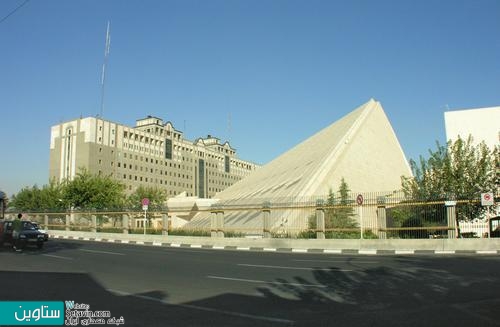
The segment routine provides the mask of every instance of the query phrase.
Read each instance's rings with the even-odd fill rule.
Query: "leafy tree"
[[[147,198],[150,200],[149,209],[153,210],[157,209],[161,209],[167,197],[165,190],[157,187],[145,187],[141,185],[127,198],[127,208],[139,210],[142,208],[141,201],[142,199]]]
[[[498,171],[499,149],[490,150],[483,141],[478,146],[473,146],[473,139],[470,135],[466,140],[459,138],[455,142],[449,141],[446,146],[438,144],[436,151],[429,150],[429,158],[425,159],[421,155],[418,163],[413,160],[410,161],[413,177],[402,177],[402,186],[405,193],[408,198],[415,201],[466,200],[472,201],[467,205],[463,205],[458,208],[460,218],[473,218],[478,216],[482,209],[480,205],[471,202],[480,199],[481,192],[497,191],[499,186]]]
[[[63,194],[63,187],[52,179],[48,185],[44,185],[41,189],[36,185],[24,188],[11,198],[13,199],[9,204],[10,207],[15,207],[19,211],[57,211],[65,208],[62,200]]]
[[[63,201],[68,207],[70,206],[77,209],[87,209],[106,210],[122,208],[123,206],[125,197],[124,192],[125,186],[108,176],[91,175],[86,169],[81,169],[73,180],[67,181],[64,187],[63,197]]]
[[[18,211],[36,211],[40,209],[41,202],[40,199],[40,190],[36,184],[32,187],[26,187],[22,189],[16,194],[12,196],[12,199],[9,204],[10,207],[14,207]]]

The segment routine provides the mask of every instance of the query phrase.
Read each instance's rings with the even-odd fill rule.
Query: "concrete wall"
[[[500,250],[500,239],[421,239],[417,240],[403,239],[371,240],[334,240],[330,239],[326,240],[314,239],[272,239],[250,238],[220,238],[152,235],[109,233],[76,232],[69,231],[50,231],[50,236],[60,236],[76,238],[91,238],[98,239],[143,242],[185,244],[205,246],[226,246],[286,249],[316,249],[339,250],[374,250],[385,251],[398,250],[403,251],[407,250],[446,251],[496,251]]]

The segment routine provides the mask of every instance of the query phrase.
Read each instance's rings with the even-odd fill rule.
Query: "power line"
[[[24,2],[17,7],[11,12],[1,19],[0,20],[0,24],[3,23],[3,22],[17,11],[22,8],[25,4],[29,2],[31,0],[25,0]]]

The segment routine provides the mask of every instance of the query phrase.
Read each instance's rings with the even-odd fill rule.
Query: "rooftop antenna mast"
[[[230,141],[231,139],[232,123],[231,111],[230,113],[229,111],[228,116],[228,137],[227,135],[228,140],[226,141]]]
[[[110,44],[111,40],[110,31],[110,23],[109,21],[107,22],[106,39],[104,55],[104,60],[102,68],[101,83],[101,96],[100,111],[100,115],[101,119],[103,117],[104,101],[105,88],[106,66],[107,64],[110,51]]]

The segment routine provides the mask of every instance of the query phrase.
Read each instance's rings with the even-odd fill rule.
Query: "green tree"
[[[36,211],[40,210],[41,203],[40,196],[41,191],[37,185],[32,186],[34,187],[26,187],[20,190],[18,193],[13,195],[11,200],[9,203],[9,207],[14,207],[18,211]]]
[[[145,187],[141,185],[128,197],[126,203],[128,208],[137,210],[141,210],[142,207],[141,200],[147,197],[150,201],[149,208],[151,210],[161,209],[163,206],[167,198],[166,191],[163,189],[156,187]]]
[[[499,186],[498,181],[498,148],[491,150],[483,142],[476,146],[473,145],[473,139],[470,135],[466,140],[459,138],[455,142],[449,141],[445,147],[437,142],[437,149],[433,151],[429,150],[429,158],[425,159],[421,155],[418,163],[413,160],[410,161],[413,177],[402,177],[402,187],[408,199],[418,201],[463,200],[470,200],[471,204],[459,206],[459,218],[473,218],[478,216],[482,209],[480,205],[473,204],[472,201],[480,199],[480,194],[484,192],[497,191]]]
[[[74,179],[65,183],[63,190],[63,201],[66,206],[78,209],[90,209],[103,210],[120,209],[124,206],[125,192],[124,194],[125,186],[108,176],[91,175],[86,169],[81,169]]]
[[[325,229],[356,229],[360,228],[354,218],[355,214],[352,205],[352,200],[350,200],[350,192],[349,187],[344,178],[343,177],[337,194],[330,188],[327,198],[325,214]],[[330,230],[325,233],[326,238],[359,238],[361,234],[357,231],[340,231]],[[317,228],[316,221],[316,215],[309,216],[309,229],[313,230]],[[306,233],[307,235],[312,236],[312,233]]]
[[[41,189],[36,185],[32,187],[26,187],[13,196],[12,200],[9,204],[9,206],[14,208],[19,211],[29,211],[33,212],[40,211],[58,211],[64,208],[62,200],[63,187],[55,182],[55,180],[51,180],[48,185],[44,185]]]

